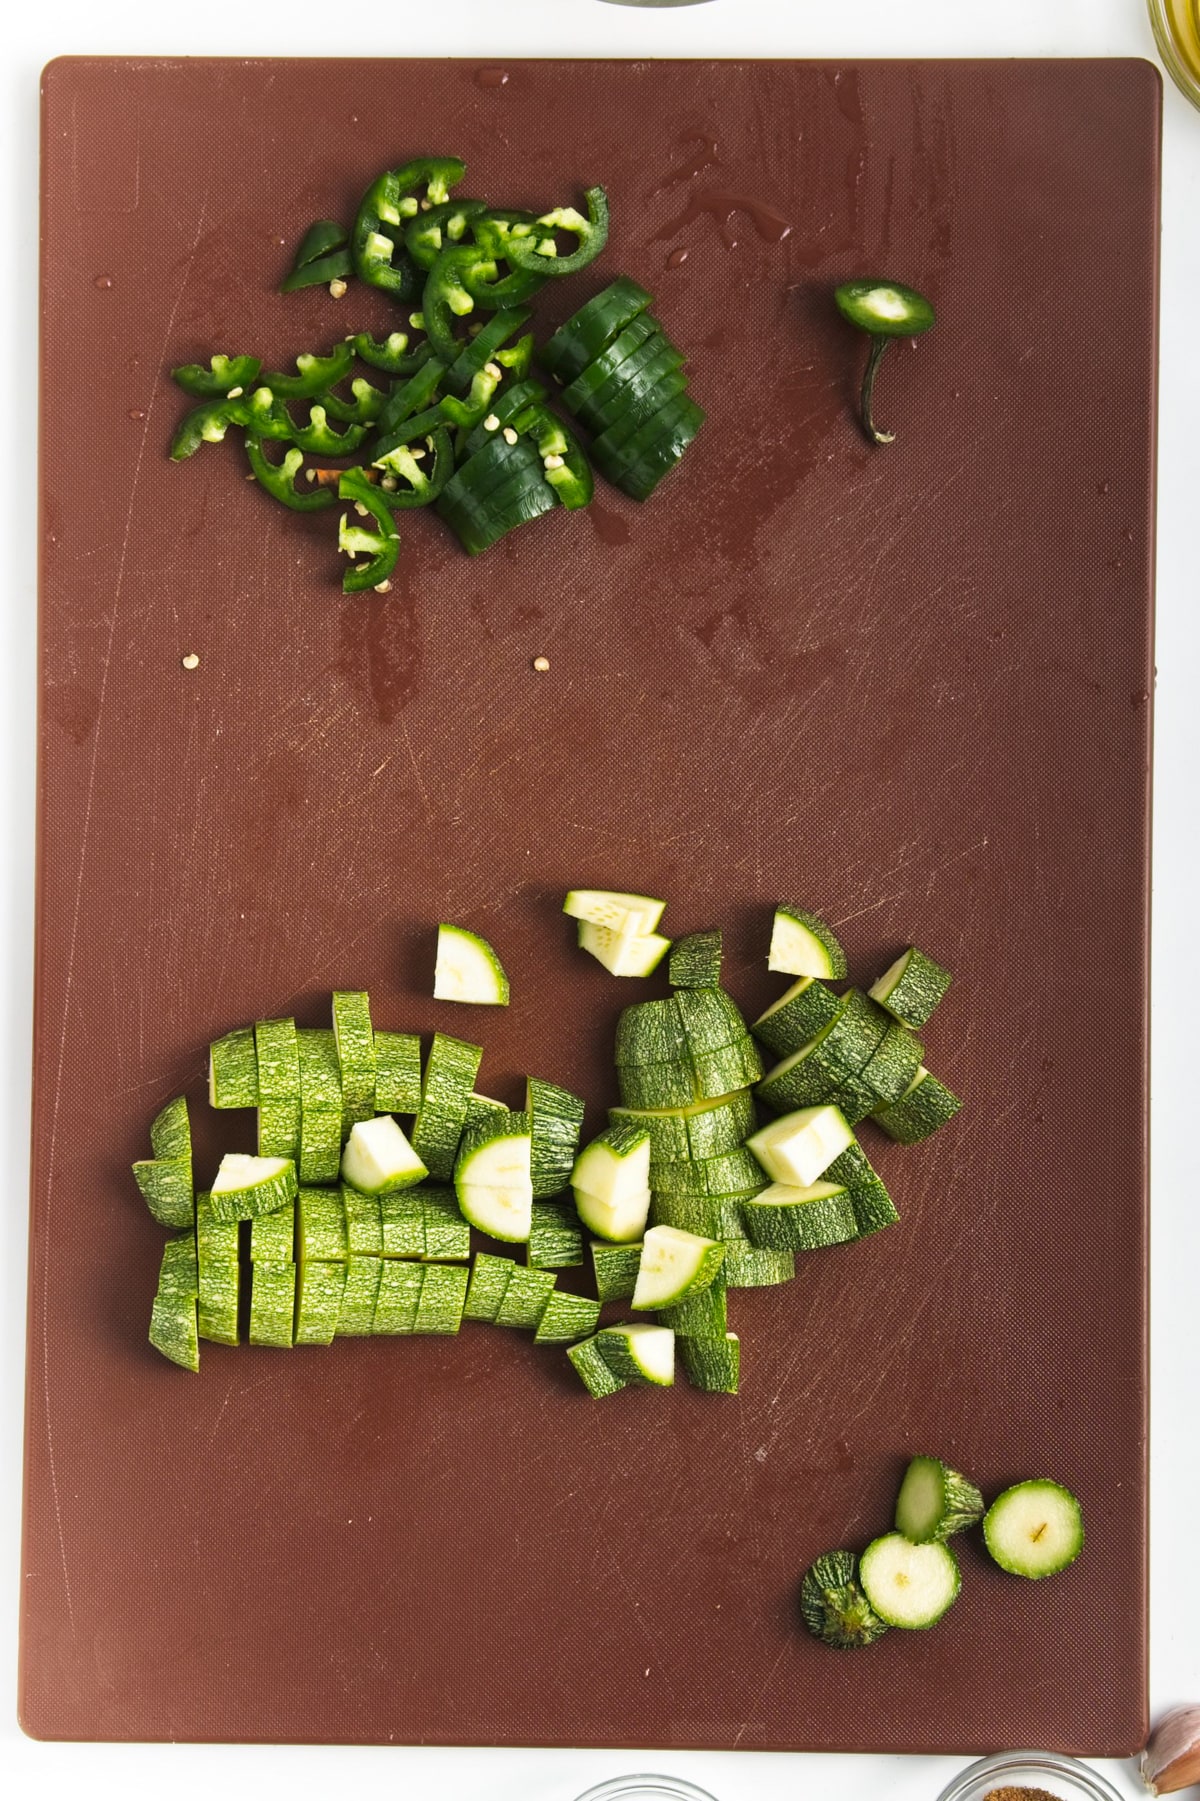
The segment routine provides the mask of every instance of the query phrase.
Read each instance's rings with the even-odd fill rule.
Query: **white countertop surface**
[[[0,621],[4,702],[0,710],[0,836],[9,870],[0,888],[0,1141],[11,1146],[0,1240],[0,1771],[11,1795],[86,1790],[89,1797],[163,1795],[187,1801],[229,1784],[255,1796],[307,1801],[357,1789],[458,1801],[569,1801],[597,1781],[641,1767],[683,1775],[725,1801],[780,1801],[802,1794],[848,1801],[932,1801],[965,1758],[591,1752],[40,1745],[23,1738],[15,1718],[22,1440],[32,946],[36,652],[35,485],[38,72],[61,54],[734,57],[1155,56],[1144,0],[1011,0],[1003,7],[944,0],[720,0],[662,11],[593,0],[449,0],[432,5],[337,8],[307,0],[207,0],[199,9],[128,0],[104,7],[68,0],[33,6],[17,4],[8,19],[0,138],[9,276],[0,293],[8,397],[0,447],[6,478],[0,486],[12,559]],[[1200,813],[1192,791],[1200,770],[1200,626],[1192,558],[1200,493],[1200,362],[1195,314],[1200,287],[1200,114],[1165,80],[1155,793],[1152,1265],[1151,1716],[1183,1700],[1200,1701],[1200,1562],[1192,1542],[1200,1499],[1199,1187],[1189,1153],[1194,897],[1200,887]],[[1131,1765],[1099,1765],[1122,1794],[1142,1793]]]

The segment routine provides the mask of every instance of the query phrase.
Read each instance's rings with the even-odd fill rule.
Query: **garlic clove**
[[[1200,1706],[1189,1705],[1176,1708],[1163,1717],[1155,1727],[1140,1758],[1140,1770],[1146,1786],[1153,1795],[1167,1794],[1200,1783]]]

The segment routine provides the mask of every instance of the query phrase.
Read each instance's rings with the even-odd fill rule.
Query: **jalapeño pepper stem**
[[[896,434],[878,429],[873,420],[873,394],[876,372],[889,342],[888,336],[872,336],[871,348],[864,373],[860,402],[860,412],[864,429],[873,443],[881,445],[893,442]]]
[[[930,302],[916,290],[886,278],[865,278],[845,282],[834,290],[835,305],[847,321],[870,336],[871,347],[861,389],[860,410],[863,429],[872,443],[882,445],[894,441],[895,434],[878,430],[873,421],[873,390],[878,367],[889,340],[894,337],[914,337],[930,329],[935,321],[934,309]]]

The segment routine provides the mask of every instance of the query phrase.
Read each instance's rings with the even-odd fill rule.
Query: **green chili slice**
[[[421,205],[416,192],[423,184],[431,207],[445,204],[451,187],[462,179],[466,165],[454,158],[417,159],[399,169],[382,173],[368,188],[357,212],[351,243],[355,270],[363,280],[402,300],[413,297],[420,287],[419,272],[401,241],[406,225],[420,215]]]
[[[189,364],[175,368],[172,372],[173,379],[187,392],[199,398],[228,397],[232,389],[243,389],[252,385],[258,376],[261,365],[259,359],[246,355],[230,357],[218,354],[212,356],[207,370],[200,364]]]
[[[343,577],[343,592],[356,593],[377,587],[389,577],[397,561],[400,541],[388,497],[373,484],[362,466],[343,471],[338,484],[338,498],[351,501],[374,520],[379,529],[375,531],[350,523],[348,514],[342,516],[339,529],[339,548],[351,558],[351,565]],[[364,563],[354,561],[361,555],[369,559]]]
[[[558,208],[540,216],[536,221],[534,232],[527,236],[510,238],[503,255],[518,268],[555,278],[572,274],[585,267],[597,257],[607,241],[609,225],[609,210],[605,189],[597,186],[586,190],[587,218],[583,217],[574,207]],[[557,231],[565,231],[577,238],[577,248],[564,256],[558,256],[553,234]]]
[[[936,323],[933,305],[916,290],[885,278],[861,278],[839,285],[834,292],[835,305],[848,322],[870,336],[871,344],[860,396],[860,416],[864,431],[872,443],[882,445],[894,441],[895,434],[877,428],[873,415],[873,397],[875,378],[881,360],[891,338],[918,336]]]
[[[311,512],[331,506],[335,499],[332,489],[319,487],[304,491],[297,489],[295,479],[303,461],[303,452],[298,448],[289,449],[278,466],[268,460],[261,438],[248,430],[245,437],[245,449],[251,469],[259,485],[275,499],[294,511]]]
[[[353,345],[344,341],[325,357],[304,353],[296,357],[297,375],[275,372],[264,374],[261,378],[262,385],[268,388],[278,397],[284,399],[315,398],[325,390],[333,387],[349,373],[354,357]]]

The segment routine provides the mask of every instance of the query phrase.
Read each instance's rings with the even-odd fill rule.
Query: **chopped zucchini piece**
[[[218,1221],[213,1217],[208,1192],[197,1194],[195,1235],[198,1270],[198,1337],[213,1342],[235,1345],[239,1342],[238,1317],[240,1274],[238,1254],[239,1228],[237,1221]]]
[[[412,1187],[424,1179],[428,1171],[401,1128],[391,1114],[382,1114],[370,1119],[356,1121],[351,1128],[341,1162],[342,1180],[360,1192],[379,1196]]]
[[[425,1272],[422,1265],[392,1260],[383,1260],[372,1320],[372,1335],[408,1335],[415,1331]]]
[[[517,1266],[509,1259],[480,1251],[475,1257],[464,1307],[464,1318],[487,1323],[495,1323],[510,1277]]]
[[[724,1277],[727,1288],[761,1287],[778,1285],[791,1280],[795,1274],[795,1258],[793,1252],[755,1248],[749,1242],[726,1241]]]
[[[900,1216],[885,1185],[877,1176],[873,1175],[868,1179],[851,1184],[847,1192],[854,1213],[858,1238],[863,1238],[898,1222]]]
[[[495,1325],[534,1330],[540,1321],[555,1285],[554,1272],[513,1265],[494,1321]]]
[[[601,1302],[632,1297],[636,1283],[642,1248],[641,1243],[615,1244],[592,1239],[590,1246],[594,1267],[597,1291]]]
[[[254,1027],[248,1026],[235,1029],[210,1045],[209,1076],[209,1100],[212,1107],[222,1109],[257,1107],[259,1100],[259,1080]]]
[[[596,1236],[618,1242],[629,1242],[641,1238],[650,1206],[648,1133],[633,1124],[607,1128],[580,1153],[573,1168],[572,1182],[579,1218]]]
[[[249,1256],[250,1263],[289,1263],[294,1261],[296,1204],[294,1200],[271,1213],[257,1216],[251,1221]]]
[[[301,1098],[298,1177],[304,1183],[337,1182],[341,1157],[343,1108],[340,1071],[334,1035],[331,1029],[300,1029],[297,1034]]]
[[[776,1182],[742,1205],[742,1215],[750,1242],[758,1248],[780,1250],[812,1250],[851,1241],[859,1235],[853,1205],[848,1192],[841,1184],[818,1180],[805,1186],[792,1186]]]
[[[382,1252],[382,1203],[380,1197],[364,1194],[348,1185],[342,1184],[341,1195],[346,1222],[348,1251],[350,1257],[379,1257]]]
[[[291,1201],[297,1193],[295,1164],[290,1159],[254,1156],[241,1153],[228,1153],[223,1157],[210,1193],[213,1217],[220,1220],[252,1218],[261,1213],[269,1213]]]
[[[644,896],[617,892],[579,890],[567,893],[563,909],[568,916],[612,932],[617,938],[646,937],[654,934],[667,903]]]
[[[336,1330],[336,1336],[370,1336],[371,1332],[383,1265],[380,1257],[351,1255],[346,1263],[346,1277]]]
[[[679,1347],[686,1376],[691,1386],[708,1393],[726,1393],[736,1395],[739,1391],[740,1365],[740,1342],[737,1334],[727,1333],[722,1336],[686,1336],[679,1339]]]
[[[297,1267],[297,1281],[294,1344],[330,1345],[336,1333],[346,1284],[346,1264],[342,1262],[301,1262]]]
[[[678,989],[673,999],[681,1023],[686,1051],[694,1058],[724,1050],[747,1038],[747,1029],[742,1014],[730,996],[718,987]]]
[[[900,1025],[893,1025],[886,1030],[878,1047],[860,1071],[860,1080],[874,1096],[872,1110],[882,1101],[886,1104],[900,1100],[908,1091],[921,1066],[924,1052],[921,1042],[906,1028]]]
[[[832,1106],[817,1106],[787,1114],[763,1127],[746,1142],[772,1181],[805,1187],[819,1179],[832,1161],[854,1141],[853,1133],[839,1109]]]
[[[901,1484],[895,1510],[895,1528],[913,1543],[941,1542],[979,1522],[985,1512],[980,1490],[965,1477],[935,1458],[922,1455],[911,1459]]]
[[[714,1282],[723,1264],[724,1248],[722,1243],[675,1227],[655,1226],[646,1231],[637,1282],[631,1305],[637,1311],[668,1308],[698,1296]]]
[[[375,1105],[379,1112],[398,1114],[416,1114],[421,1102],[421,1056],[419,1035],[375,1030],[374,1037],[376,1068]]]
[[[476,1076],[483,1053],[482,1048],[436,1032],[427,1058],[420,1102],[411,1137],[413,1147],[435,1179],[448,1180],[453,1175],[455,1158]]]
[[[602,1398],[617,1392],[627,1386],[626,1379],[615,1372],[602,1353],[598,1335],[569,1346],[567,1356],[592,1398]]]
[[[715,987],[719,984],[722,959],[722,935],[719,929],[713,929],[690,934],[675,941],[669,958],[668,979],[674,988],[700,988]]]
[[[752,1152],[744,1146],[724,1154],[701,1158],[686,1163],[680,1162],[660,1164],[652,1161],[650,1168],[650,1183],[655,1193],[670,1193],[696,1196],[756,1192],[767,1185],[760,1163]]]
[[[657,934],[623,937],[603,926],[581,922],[578,928],[579,947],[595,957],[610,974],[620,977],[646,977],[653,973],[671,946],[671,940]]]
[[[906,950],[868,990],[869,995],[892,1014],[901,1024],[915,1030],[923,1027],[936,1009],[952,981],[951,973],[914,946]]]
[[[625,1382],[663,1387],[672,1385],[674,1380],[674,1334],[670,1328],[648,1323],[634,1323],[605,1328],[596,1335],[601,1354],[611,1370]]]
[[[695,1074],[691,1060],[686,1057],[653,1064],[633,1065],[617,1065],[617,1076],[623,1105],[626,1110],[672,1110],[686,1108],[696,1099]]]
[[[297,1031],[294,1019],[261,1020],[254,1028],[258,1071],[259,1098],[258,1155],[298,1159],[300,1150],[301,1084]]]
[[[199,1344],[198,1321],[199,1277],[195,1235],[189,1232],[167,1240],[163,1249],[156,1295],[152,1307],[148,1341],[167,1358],[182,1367],[197,1373],[199,1368]]]
[[[786,1057],[803,1046],[833,1020],[841,1005],[841,998],[814,976],[802,976],[755,1021],[751,1029],[756,1037],[779,1057]]]
[[[340,1070],[343,1102],[343,1130],[347,1132],[354,1123],[368,1120],[375,1115],[376,1070],[374,1040],[367,993],[358,991],[337,991],[332,996],[333,1026]]]
[[[1084,1545],[1084,1523],[1078,1499],[1061,1484],[1047,1478],[1022,1481],[1002,1492],[987,1511],[983,1523],[985,1542],[993,1560],[1008,1572],[1034,1580],[1065,1570],[1080,1554]]]
[[[666,1111],[640,1110],[622,1107],[609,1109],[610,1124],[636,1124],[650,1134],[652,1163],[699,1161],[738,1150],[757,1123],[753,1095],[745,1088],[720,1097],[702,1099],[682,1108]]]
[[[662,1310],[657,1323],[671,1327],[679,1340],[696,1337],[724,1340],[728,1329],[727,1308],[727,1291],[723,1276],[720,1272],[715,1280],[704,1290]]]
[[[585,1110],[582,1099],[554,1084],[532,1077],[527,1079],[525,1110],[530,1118],[531,1141],[531,1176],[535,1201],[562,1194],[569,1185]]]
[[[893,1140],[908,1145],[920,1142],[949,1122],[960,1109],[963,1103],[922,1066],[910,1088],[900,1100],[874,1111],[872,1115],[875,1122]]]
[[[850,1550],[835,1550],[817,1558],[806,1573],[801,1589],[801,1611],[809,1631],[823,1643],[836,1648],[860,1648],[872,1644],[888,1630],[887,1624],[872,1608],[859,1583],[859,1558]]]
[[[692,1061],[695,1090],[698,1098],[718,1098],[735,1089],[747,1087],[759,1080],[763,1073],[763,1065],[756,1045],[748,1033],[744,1033],[730,1044],[705,1053],[693,1053]]]
[[[296,1267],[294,1263],[259,1262],[253,1265],[251,1276],[251,1295],[248,1339],[251,1344],[276,1348],[292,1348],[294,1337]]]
[[[726,1242],[737,1239],[746,1240],[747,1234],[741,1211],[742,1203],[768,1185],[764,1182],[751,1193],[718,1196],[679,1194],[658,1191],[653,1195],[649,1217],[654,1225],[668,1225],[706,1237]]]
[[[768,969],[798,976],[816,977],[826,981],[843,979],[848,971],[844,951],[832,930],[816,916],[795,906],[781,904],[776,908],[768,959]]]
[[[345,1210],[340,1191],[302,1186],[297,1195],[298,1253],[300,1262],[345,1262],[348,1252],[348,1239]]]
[[[961,1581],[958,1563],[948,1546],[942,1543],[913,1544],[899,1532],[892,1532],[872,1541],[860,1558],[860,1583],[871,1608],[889,1625],[906,1629],[926,1629],[939,1622],[957,1597]]]
[[[554,1269],[580,1266],[583,1261],[583,1245],[581,1225],[575,1209],[567,1204],[535,1201],[532,1208],[531,1227],[527,1253],[528,1264],[532,1267]]]
[[[600,1301],[555,1289],[550,1295],[537,1326],[534,1338],[534,1344],[569,1343],[582,1339],[595,1332],[599,1320]]]
[[[640,1066],[687,1058],[688,1041],[677,997],[669,999],[635,1003],[625,1008],[618,1019],[615,1037],[615,1061],[618,1066]]]
[[[527,1114],[504,1110],[490,1110],[469,1122],[463,1134],[454,1170],[454,1183],[460,1209],[470,1223],[491,1236],[510,1242],[528,1242],[532,1221],[531,1135]]]
[[[193,1223],[195,1215],[192,1163],[190,1155],[186,1157],[142,1159],[133,1163],[132,1172],[150,1213],[159,1224],[173,1228],[186,1228]]]
[[[419,1188],[378,1196],[381,1234],[381,1254],[388,1259],[421,1258],[426,1257],[426,1218],[423,1197],[425,1189]]]
[[[527,1243],[532,1221],[532,1200],[530,1194],[511,1187],[489,1186],[456,1181],[456,1192],[460,1209],[468,1222],[486,1235],[502,1242]]]
[[[465,928],[443,923],[439,925],[433,995],[437,999],[464,1003],[508,1006],[510,998],[509,980],[493,948],[479,935]]]
[[[460,1329],[469,1280],[469,1270],[461,1264],[422,1264],[423,1278],[419,1304],[413,1329],[416,1334],[455,1335]]]
[[[420,1189],[419,1194],[423,1215],[424,1250],[422,1254],[427,1261],[466,1262],[470,1257],[470,1227],[459,1207],[454,1190],[429,1183]]]

